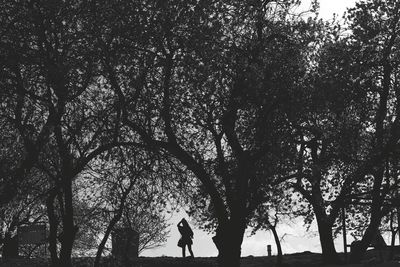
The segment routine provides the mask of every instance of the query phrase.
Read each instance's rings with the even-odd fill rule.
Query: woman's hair
[[[186,227],[190,228],[189,224],[188,223],[184,217],[182,220],[182,223],[185,228]]]
[[[182,222],[182,227],[187,229],[192,236],[193,234],[193,232],[191,228],[186,220],[186,219],[183,218],[181,222]]]

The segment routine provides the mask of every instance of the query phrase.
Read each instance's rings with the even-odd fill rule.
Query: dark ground
[[[135,263],[128,265],[113,265],[109,259],[101,267],[150,267],[217,267],[216,258],[202,258],[188,259],[169,257],[155,257],[157,258],[140,257]],[[321,254],[306,252],[284,255],[285,267],[314,267],[323,266],[322,261]],[[376,251],[369,251],[365,261],[361,264],[346,265],[344,266],[351,267],[393,267],[400,266],[399,260],[392,261],[383,263],[379,263]],[[276,257],[251,257],[243,257],[241,267],[274,267],[275,265]],[[44,260],[20,259],[1,263],[0,262],[0,267],[47,267],[50,265]],[[74,261],[74,267],[91,267],[93,259],[91,258],[76,258]],[[333,264],[328,267],[335,267]],[[345,265],[337,265],[341,267]]]

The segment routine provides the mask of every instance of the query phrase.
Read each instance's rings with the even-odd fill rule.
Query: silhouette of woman
[[[193,236],[193,232],[189,225],[187,221],[183,218],[178,224],[177,226],[179,231],[181,235],[181,237],[178,243],[178,246],[182,247],[182,256],[185,257],[186,252],[185,250],[187,244],[188,248],[188,249],[191,255],[190,257],[193,258],[194,256],[192,249],[192,244],[193,244],[192,240]]]

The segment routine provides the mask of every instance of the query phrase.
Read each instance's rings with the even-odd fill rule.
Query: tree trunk
[[[95,261],[93,266],[95,267],[99,267],[100,263],[101,256],[107,241],[111,232],[116,224],[122,217],[123,212],[125,207],[125,203],[128,196],[132,189],[135,184],[135,180],[131,181],[129,186],[122,195],[121,201],[118,208],[117,212],[111,220],[107,228],[103,238],[98,248],[96,255]]]
[[[311,192],[307,191],[300,185],[297,186],[297,188],[309,202],[312,206],[316,218],[322,253],[323,262],[326,264],[336,264],[340,263],[340,259],[336,251],[333,238],[332,231],[333,224],[339,213],[335,212],[328,214],[327,213],[325,205],[326,205],[321,189],[320,185],[323,178],[321,170],[322,168],[319,164],[315,164],[312,169],[312,177],[310,177],[310,181],[312,185]],[[318,155],[318,145],[314,142],[311,148],[312,157],[314,162],[319,162]]]
[[[19,255],[18,250],[18,241],[17,236],[12,237],[11,234],[12,233],[7,232],[5,235],[3,242],[3,246],[2,251],[3,249],[2,257],[3,259],[7,259],[18,258]]]
[[[47,198],[46,202],[47,212],[49,223],[49,249],[51,262],[51,266],[57,266],[59,265],[59,261],[57,251],[57,241],[58,223],[59,225],[58,219],[55,213],[55,210],[54,203],[57,193],[57,192],[54,188]]]
[[[395,248],[395,242],[397,230],[391,230],[391,245],[389,257],[389,260],[392,260],[394,256],[395,250],[394,252]]]
[[[73,245],[77,231],[77,227],[74,225],[73,210],[73,202],[72,185],[72,181],[69,177],[65,177],[63,180],[64,205],[63,228],[61,239],[60,262],[63,267],[72,267],[72,262],[71,257]]]
[[[219,252],[218,257],[218,263],[220,267],[240,267],[241,247],[242,242],[245,228],[245,225],[230,220],[225,224],[220,225],[217,229],[216,235],[213,240]]]
[[[316,213],[316,218],[317,222],[322,252],[322,255],[324,263],[329,264],[336,264],[340,263],[340,260],[335,248],[334,243],[332,232],[332,225],[330,222],[329,223],[327,218],[321,215],[317,215],[319,213]]]
[[[268,221],[269,227],[269,229],[272,231],[276,245],[277,249],[277,267],[282,266],[283,262],[283,257],[281,245],[280,240],[278,234],[276,230],[276,227],[271,224]]]
[[[101,242],[98,247],[95,260],[93,266],[94,267],[99,267],[100,265],[100,260],[106,243],[111,233],[111,232],[116,224],[120,219],[122,216],[122,209],[120,213],[119,211],[112,219],[107,227],[107,228]]]
[[[371,243],[373,239],[376,235],[381,221],[381,217],[380,215],[373,211],[371,214],[371,221],[363,236],[363,238],[358,242],[356,246],[352,247],[351,253],[350,256],[350,263],[360,263],[364,256],[366,251]],[[379,214],[380,212],[380,207],[379,209]]]
[[[397,228],[394,227],[394,223],[395,211],[391,211],[390,216],[390,223],[391,241],[390,245],[391,247],[389,256],[389,260],[392,260],[394,256],[395,251],[394,250],[396,236],[397,232]]]
[[[381,194],[381,187],[383,179],[383,174],[384,170],[382,167],[374,176],[375,179],[373,188],[372,201],[371,213],[370,218],[370,222],[364,234],[362,239],[359,241],[357,245],[353,247],[350,256],[350,263],[359,263],[363,258],[367,249],[371,243],[371,242],[376,235],[378,231],[381,221],[383,214],[382,207],[383,203],[384,195]]]
[[[397,227],[398,235],[399,241],[398,239],[399,243],[399,247],[400,245],[400,208],[398,208],[396,209],[397,213]]]

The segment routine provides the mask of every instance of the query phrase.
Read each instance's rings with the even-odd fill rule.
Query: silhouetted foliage
[[[0,20],[0,97],[0,202],[1,220],[5,222],[15,218],[16,223],[8,223],[10,233],[23,219],[36,220],[25,210],[14,209],[15,216],[7,211],[34,199],[34,214],[41,214],[45,203],[49,228],[49,248],[53,266],[70,266],[75,239],[92,241],[99,230],[105,234],[97,252],[98,262],[112,229],[119,226],[141,229],[143,246],[156,246],[164,240],[165,218],[162,214],[169,205],[186,204],[190,214],[206,229],[214,232],[221,266],[239,267],[243,235],[248,225],[272,230],[279,246],[276,229],[278,215],[303,216],[306,222],[317,221],[324,261],[330,263],[339,261],[333,241],[341,208],[347,207],[350,227],[360,229],[368,222],[359,247],[353,251],[352,260],[359,261],[377,230],[382,218],[394,220],[384,201],[386,197],[396,198],[398,186],[398,143],[400,136],[398,113],[398,45],[399,3],[395,1],[372,0],[361,2],[347,14],[347,27],[335,21],[329,23],[294,12],[300,0],[261,1],[212,0],[196,1],[80,1],[1,1]],[[362,210],[350,201],[361,194],[369,196],[370,207]],[[146,231],[142,218],[149,218],[147,226],[156,232]],[[91,230],[91,234],[79,233],[79,226]],[[28,189],[35,183],[41,184],[31,193]],[[370,218],[364,221],[360,218],[362,212]],[[313,0],[312,13],[319,5]]]

